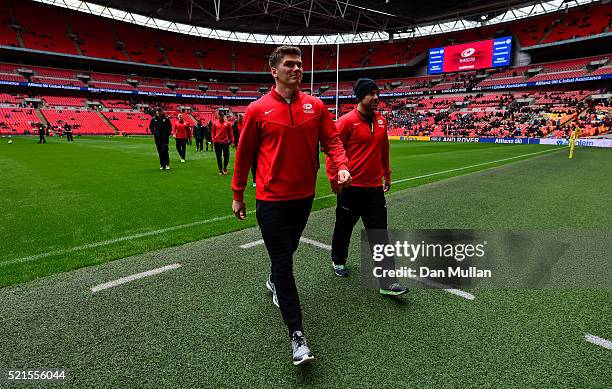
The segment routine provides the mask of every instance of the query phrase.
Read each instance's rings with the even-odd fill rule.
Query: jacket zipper
[[[291,119],[292,127],[294,126],[294,120],[292,114],[291,106],[291,102],[288,102],[289,110]]]

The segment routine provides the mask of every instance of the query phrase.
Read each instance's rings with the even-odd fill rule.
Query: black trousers
[[[204,139],[202,138],[195,138],[196,144],[196,151],[202,151],[203,149],[203,143]]]
[[[293,273],[293,254],[297,249],[301,235],[305,227],[312,208],[313,196],[306,199],[283,201],[256,201],[256,216],[271,262],[271,274],[275,287],[282,316],[291,336],[296,330],[303,331],[301,307]]]
[[[168,147],[169,139],[167,138],[155,138],[155,142],[157,149],[159,157],[161,167],[168,166],[169,166],[169,152]]]
[[[230,157],[229,152],[229,143],[215,143],[214,145],[219,172],[222,172],[227,169]],[[222,161],[222,153],[223,155],[223,164]]]
[[[386,201],[382,186],[378,187],[359,187],[351,186],[343,190],[341,194],[337,195],[336,219],[332,241],[332,250],[331,254],[334,264],[341,265],[345,265],[347,261],[350,241],[354,226],[361,217],[366,230],[387,230],[387,214]],[[386,258],[381,266],[386,269],[391,269],[395,267],[393,258]],[[388,244],[388,238],[385,232],[383,241],[373,242],[374,239],[368,234],[369,242],[370,246],[376,243]],[[386,287],[395,282],[396,278],[381,279],[381,287]],[[380,234],[376,234],[377,240],[381,240]]]
[[[210,144],[211,147],[211,151],[213,147],[212,146],[212,138],[206,138],[206,150],[207,152]]]
[[[73,134],[71,133],[66,133],[66,140],[69,142],[73,141]]]
[[[40,134],[42,135],[39,135],[39,142],[37,143],[46,143],[45,135],[44,134]]]
[[[176,138],[176,148],[179,155],[181,159],[185,159],[186,153],[186,147],[187,139]]]

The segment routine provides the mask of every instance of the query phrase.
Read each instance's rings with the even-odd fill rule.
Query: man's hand
[[[347,170],[340,170],[338,173],[338,186],[345,187],[351,186],[350,185],[352,181],[352,178],[350,174]]]
[[[387,180],[383,179],[383,188],[384,192],[388,192],[392,186],[391,179]]]
[[[241,201],[233,200],[232,207],[233,212],[236,217],[241,220],[245,220],[246,216],[246,206],[244,202],[245,201]]]

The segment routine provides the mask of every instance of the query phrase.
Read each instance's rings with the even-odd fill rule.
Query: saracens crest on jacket
[[[307,103],[303,105],[304,111],[304,113],[314,113],[314,110],[311,109],[313,108],[312,104],[308,103]]]

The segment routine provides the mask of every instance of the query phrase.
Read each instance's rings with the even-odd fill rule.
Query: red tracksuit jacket
[[[184,122],[180,124],[178,121],[174,123],[174,127],[173,132],[176,138],[181,139],[186,139],[190,137],[191,136],[190,129],[188,124]]]
[[[372,126],[362,117],[356,108],[340,118],[336,123],[339,132],[339,136],[347,155],[349,168],[352,178],[352,186],[361,187],[377,187],[382,185],[382,177],[390,181],[391,172],[389,162],[389,142],[387,132],[387,123],[384,117],[378,113],[374,114]],[[333,189],[337,184],[337,169],[332,160],[326,157],[326,171]]]
[[[314,195],[318,167],[318,143],[321,142],[323,150],[340,170],[347,169],[347,159],[331,116],[323,102],[319,99],[297,91],[289,104],[274,88],[269,93],[249,105],[244,115],[242,132],[236,156],[232,187],[234,194],[234,200],[242,201],[250,167],[257,152],[257,177],[256,196],[257,200],[274,201],[281,201],[303,199]]]
[[[231,125],[227,120],[222,123],[218,120],[213,123],[212,128],[212,143],[224,143],[228,144],[234,142],[233,138],[232,127]]]

